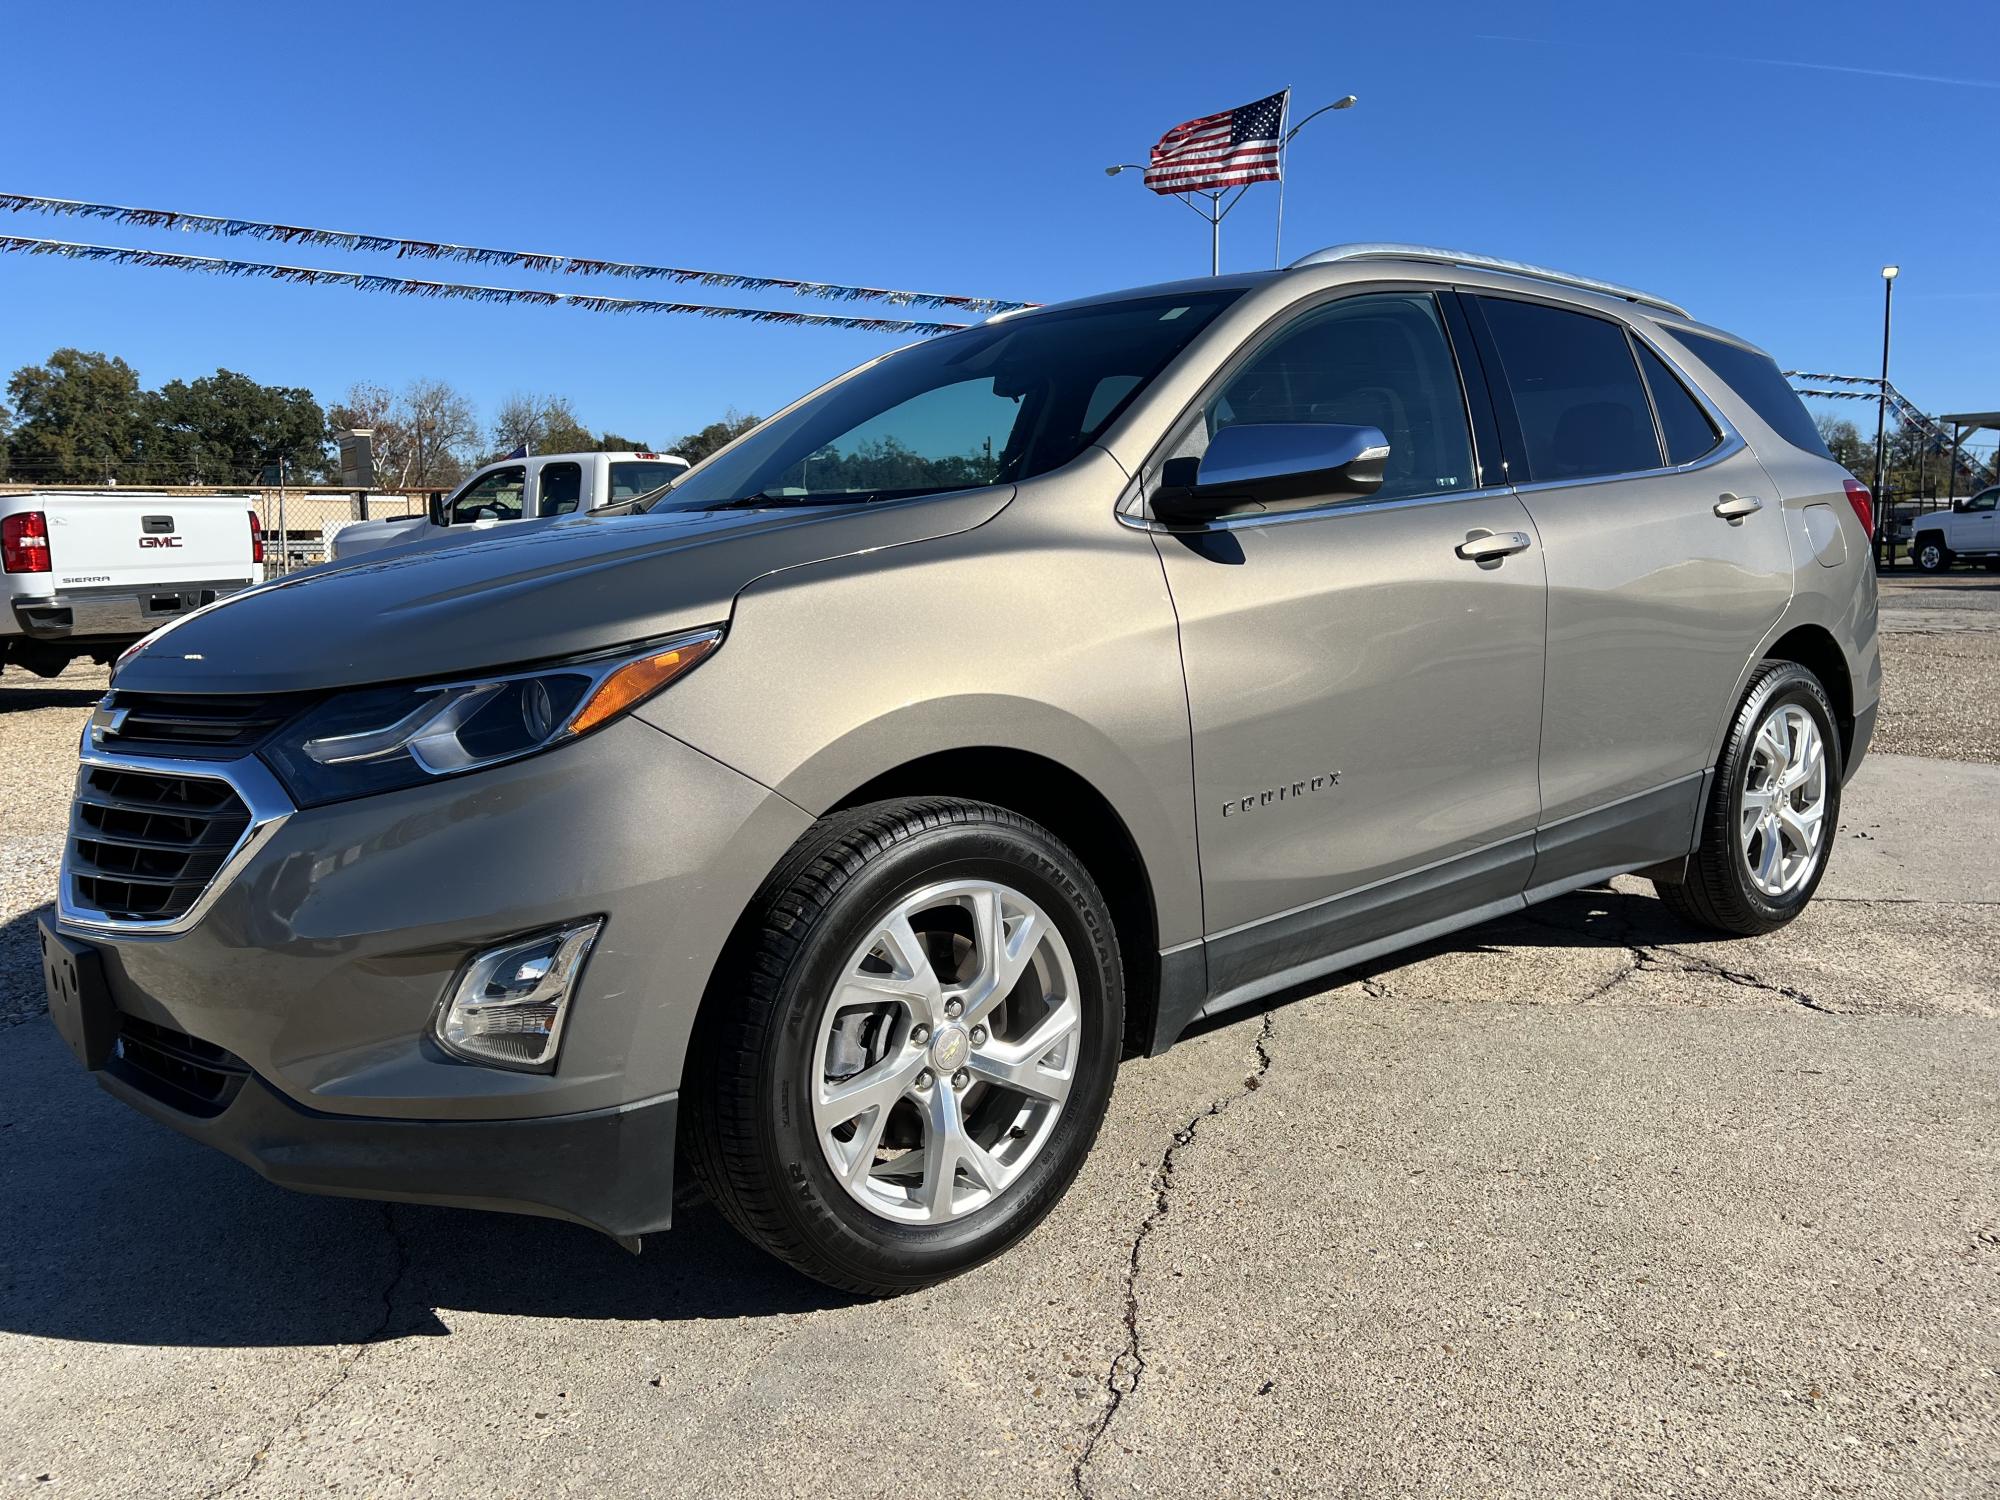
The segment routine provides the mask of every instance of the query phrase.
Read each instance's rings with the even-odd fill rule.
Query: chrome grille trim
[[[276,778],[254,757],[223,761],[121,754],[93,748],[86,730],[58,881],[58,925],[84,933],[171,935],[183,933],[197,925],[223,891],[296,810]],[[100,832],[83,821],[81,806],[98,795],[87,786],[91,771],[103,770],[222,783],[248,811],[248,821],[188,909],[175,917],[143,919],[114,916],[82,900],[77,887],[78,841],[101,842]]]

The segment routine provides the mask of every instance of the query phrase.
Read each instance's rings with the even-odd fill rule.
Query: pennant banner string
[[[989,313],[1016,310],[1037,304],[992,298],[918,292],[790,278],[759,276],[470,246],[223,217],[0,192],[0,209],[110,221],[139,226],[337,248],[352,251],[393,253],[396,257],[521,267],[533,271],[657,280],[739,290],[790,292],[800,296],[840,301],[875,301],[893,304]]]
[[[967,324],[865,316],[849,316],[487,286],[406,278],[11,236],[0,236],[0,253],[20,253],[174,269],[207,274],[261,278],[285,282],[336,285],[367,291],[488,303],[528,303],[546,306],[570,306],[593,312],[676,314],[876,332],[934,335],[962,330]]]

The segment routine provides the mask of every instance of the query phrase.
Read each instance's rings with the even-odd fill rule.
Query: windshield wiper
[[[868,503],[885,499],[908,498],[917,495],[941,492],[933,489],[843,492],[821,492],[804,494],[772,494],[760,491],[752,496],[689,507],[710,510],[721,510],[826,506]]]

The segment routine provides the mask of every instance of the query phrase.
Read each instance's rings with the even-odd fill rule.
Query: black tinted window
[[[1277,335],[1209,402],[1206,412],[1208,434],[1235,423],[1330,423],[1376,427],[1391,444],[1379,498],[1473,488],[1472,455],[1462,391],[1434,299],[1428,295],[1382,295],[1351,298],[1309,314]]]
[[[1657,412],[1669,463],[1679,465],[1693,462],[1714,448],[1720,437],[1705,412],[1663,361],[1650,349],[1641,344],[1639,348],[1641,366]]]
[[[581,465],[575,462],[545,463],[540,472],[540,514],[545,517],[572,513],[579,507],[582,485]]]
[[[1480,298],[1522,431],[1530,480],[1539,481],[1584,478],[1659,468],[1662,462],[1648,401],[1622,325],[1586,314],[1508,299]]]
[[[1674,336],[1732,387],[1766,424],[1786,441],[1810,453],[1831,457],[1812,419],[1772,358],[1728,342],[1674,329]]]

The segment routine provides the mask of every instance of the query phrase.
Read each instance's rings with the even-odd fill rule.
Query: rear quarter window
[[[1803,402],[1791,388],[1775,362],[1767,355],[1721,340],[1674,328],[1673,335],[1725,382],[1774,431],[1787,442],[1813,455],[1832,458]]]

